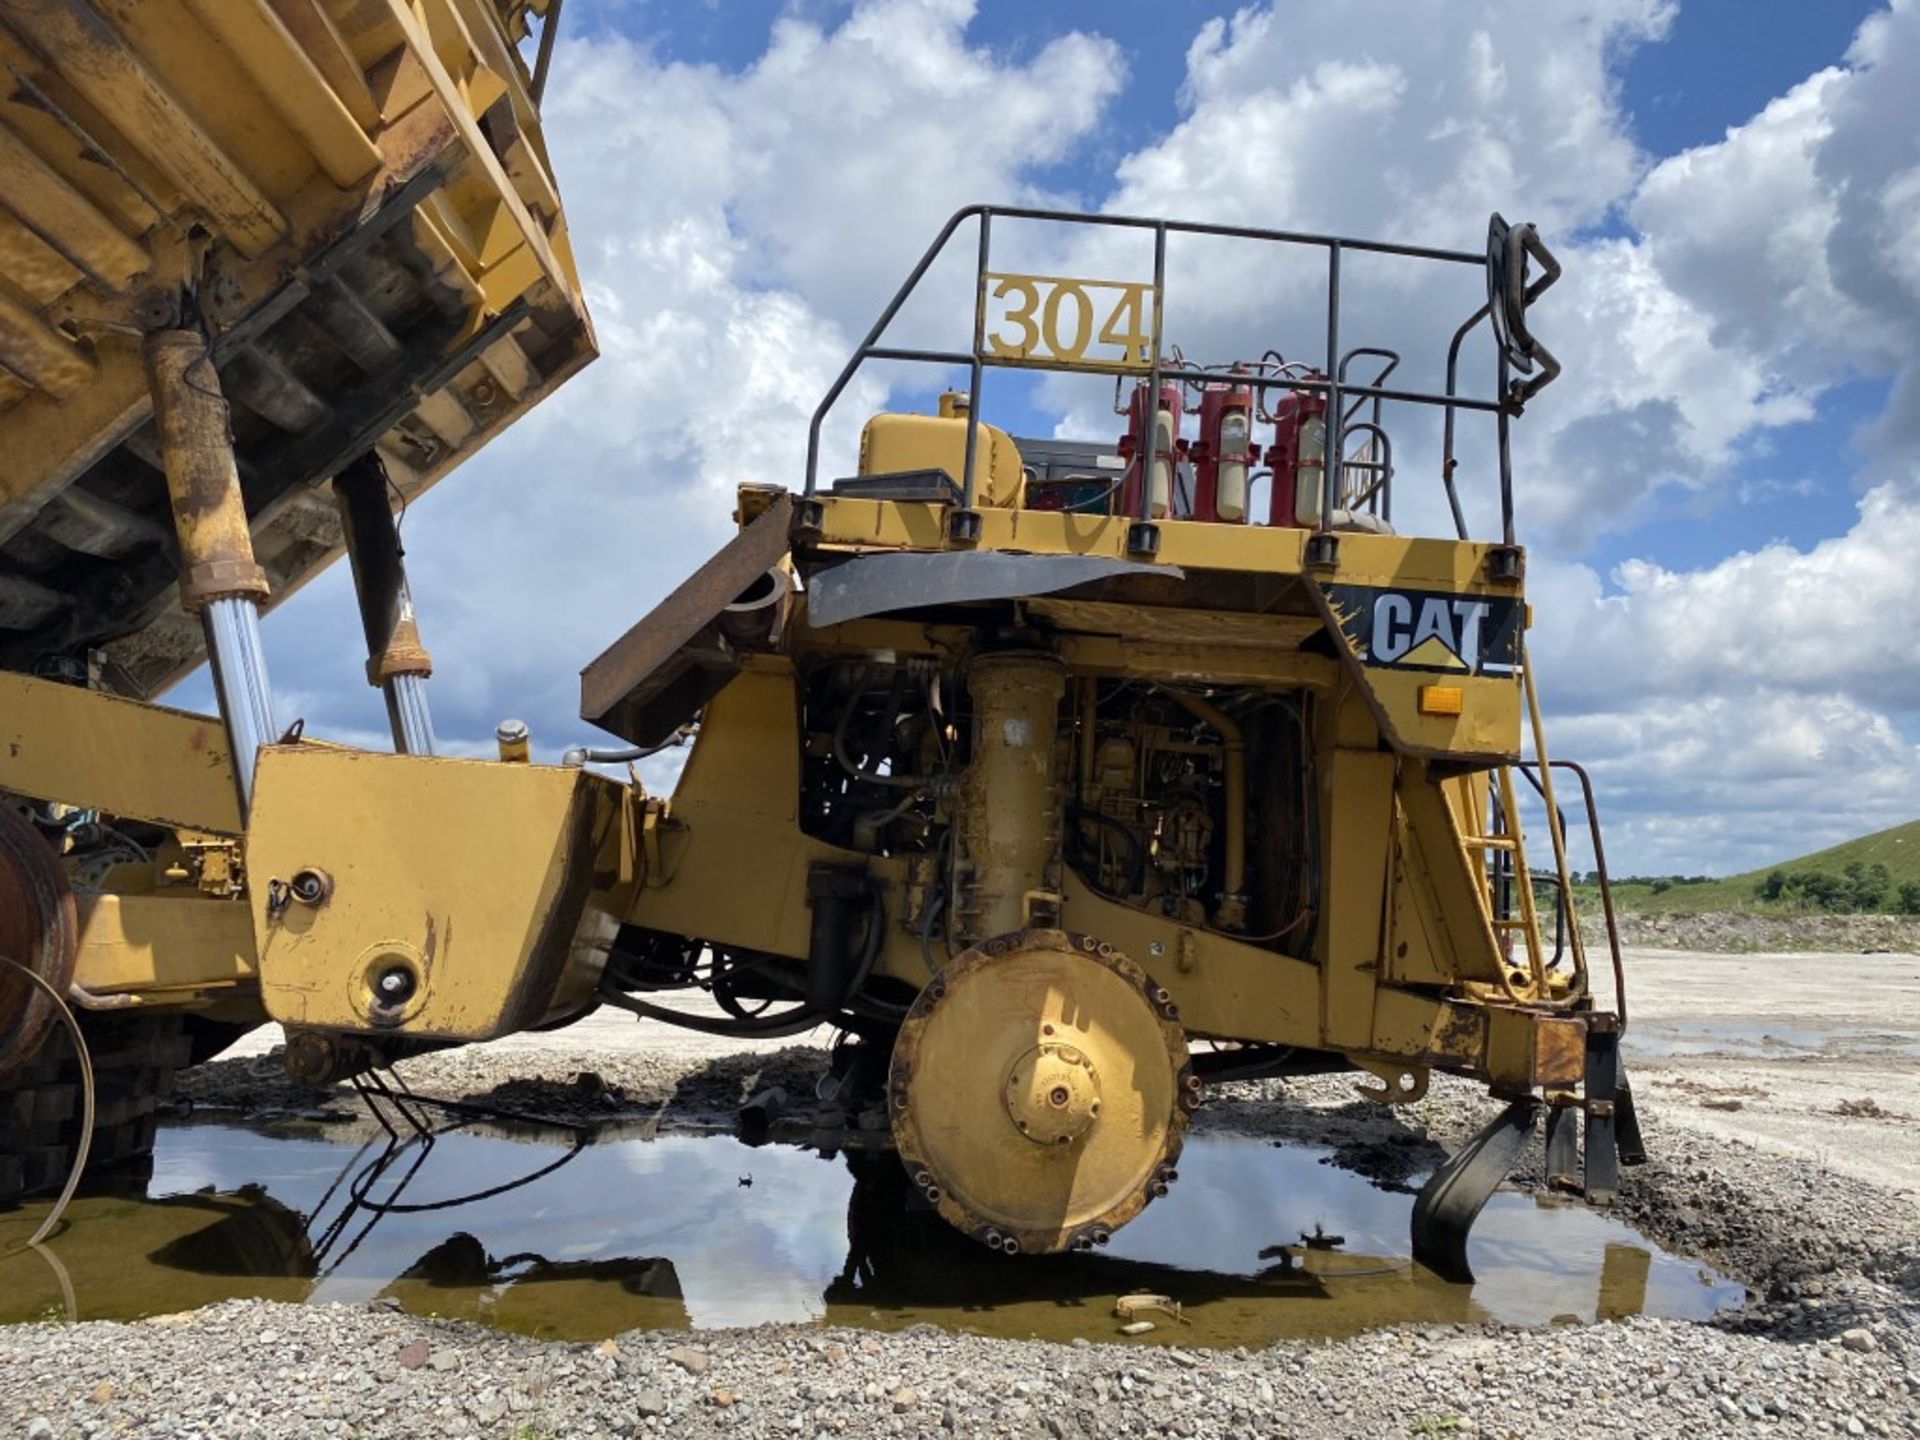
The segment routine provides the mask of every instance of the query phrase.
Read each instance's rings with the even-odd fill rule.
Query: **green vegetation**
[[[1616,906],[1625,911],[1640,913],[1698,913],[1712,911],[1741,911],[1765,914],[1823,913],[1881,913],[1920,915],[1920,820],[1859,838],[1825,850],[1735,876],[1616,876],[1613,887]],[[1587,875],[1576,889],[1583,903],[1593,899],[1594,876]]]

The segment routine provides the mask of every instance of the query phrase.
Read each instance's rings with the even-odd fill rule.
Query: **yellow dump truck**
[[[1507,429],[1558,368],[1529,319],[1559,268],[1532,228],[1495,218],[1475,251],[1159,219],[974,206],[952,217],[815,411],[804,472],[741,486],[735,538],[582,672],[582,716],[624,743],[539,766],[507,727],[497,762],[435,756],[422,648],[391,513],[592,354],[518,37],[545,7],[483,0],[6,0],[4,41],[19,89],[0,118],[0,160],[31,179],[6,246],[0,357],[19,380],[0,425],[8,450],[0,660],[0,940],[0,1192],[58,1184],[74,1163],[80,1063],[56,1022],[70,1005],[93,1040],[104,1151],[138,1151],[171,1069],[262,1019],[286,1026],[289,1070],[325,1084],[434,1048],[565,1023],[601,1005],[740,1038],[839,1031],[823,1093],[847,1134],[886,1140],[925,1205],[1003,1253],[1096,1247],[1172,1184],[1189,1115],[1217,1080],[1346,1070],[1380,1103],[1417,1100],[1435,1070],[1479,1079],[1508,1103],[1499,1120],[1431,1178],[1413,1209],[1415,1255],[1464,1276],[1467,1228],[1545,1112],[1550,1176],[1604,1202],[1639,1143],[1617,1049],[1624,1011],[1617,944],[1592,968],[1575,910],[1563,800],[1593,801],[1579,768],[1549,762],[1526,645],[1525,553],[1516,542]],[[343,547],[351,554],[373,680],[388,694],[394,753],[340,749],[278,728],[257,614]],[[1263,246],[1325,264],[1324,315],[1259,354],[1183,359],[1162,334],[1169,249],[1200,239]],[[1486,303],[1406,350],[1343,331],[1342,262],[1358,257],[1485,276]],[[1116,387],[1116,437],[1100,444],[1017,438],[989,421],[988,370],[1093,374]],[[856,457],[822,455],[822,423],[857,371],[881,360],[967,377],[929,413],[872,416]],[[1133,231],[1142,273],[1069,279],[995,269],[995,224]],[[973,308],[946,349],[894,344],[888,328],[942,254],[964,245],[977,257]],[[1455,424],[1487,427],[1488,538],[1473,539],[1458,485]],[[1446,437],[1438,476],[1396,471],[1395,428],[1424,410]],[[187,716],[146,699],[207,654],[222,713]],[[687,766],[670,796],[603,768],[691,738]],[[1392,508],[1411,482],[1447,498],[1454,534],[1401,535]],[[1545,837],[1522,835],[1531,792]]]

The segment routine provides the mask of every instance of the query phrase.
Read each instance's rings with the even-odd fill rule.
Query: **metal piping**
[[[1065,668],[1051,654],[1007,652],[978,656],[967,669],[966,681],[973,708],[972,755],[956,809],[954,933],[970,944],[1029,927],[1057,924],[1062,798],[1056,772],[1055,742],[1066,684]]]
[[[234,596],[206,602],[201,615],[220,711],[232,749],[234,774],[243,815],[250,810],[254,771],[260,749],[278,739],[259,628],[258,608],[250,597]]]
[[[529,87],[530,98],[536,110],[541,104],[553,54],[564,0],[550,0],[543,22],[534,68]]]

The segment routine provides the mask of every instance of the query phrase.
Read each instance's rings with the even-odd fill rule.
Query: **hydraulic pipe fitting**
[[[1246,890],[1246,818],[1247,804],[1246,743],[1241,726],[1208,701],[1181,690],[1169,689],[1165,693],[1193,716],[1217,732],[1221,737],[1224,760],[1224,786],[1223,889],[1217,921],[1223,928],[1240,929],[1246,924],[1248,898]]]
[[[500,761],[508,763],[531,763],[530,730],[526,723],[517,719],[505,719],[496,726],[496,741]]]

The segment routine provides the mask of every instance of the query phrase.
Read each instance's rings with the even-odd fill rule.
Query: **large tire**
[[[191,1062],[192,1043],[181,1015],[87,1015],[80,1017],[94,1066],[95,1126],[88,1159],[89,1178],[126,1171],[151,1156],[160,1109],[171,1096],[176,1072]],[[80,1140],[83,1112],[81,1077],[69,1035],[59,1026],[36,1058],[0,1088],[0,1207],[27,1197],[59,1190],[66,1180]]]
[[[39,1054],[50,1031],[57,1027],[57,1003],[32,977],[37,977],[56,996],[65,994],[73,978],[78,948],[77,911],[69,882],[55,850],[9,799],[0,796],[0,955],[10,963],[0,966],[0,1085],[16,1084],[17,1072]]]

